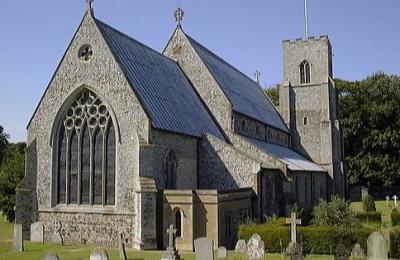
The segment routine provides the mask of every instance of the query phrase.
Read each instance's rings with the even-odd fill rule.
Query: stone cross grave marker
[[[397,200],[398,199],[397,195],[395,195],[393,196],[395,207],[398,207]]]
[[[43,258],[43,260],[59,260],[58,255],[53,252],[47,251]]]
[[[127,258],[126,253],[124,240],[123,235],[122,233],[119,233],[119,254],[120,260],[127,260]]]
[[[390,196],[387,195],[385,198],[386,200],[386,205],[389,205]]]
[[[168,235],[169,239],[169,245],[163,255],[162,254],[161,260],[173,260],[178,259],[180,258],[175,248],[175,236],[178,230],[173,227],[175,226],[171,224],[167,230]]]
[[[41,222],[38,222],[31,224],[30,229],[30,241],[33,242],[37,242],[44,243],[44,235],[43,237],[44,228],[43,224]]]
[[[259,260],[264,259],[265,251],[265,246],[263,241],[259,235],[260,234],[253,234],[250,238],[247,244],[247,259],[252,260]]]
[[[214,258],[214,254],[213,247],[214,243],[213,240],[210,239],[205,237],[203,237],[195,240],[194,243],[195,248],[196,260],[213,260]]]
[[[296,229],[297,224],[301,224],[301,219],[297,219],[296,217],[296,213],[291,213],[291,218],[287,218],[286,220],[286,224],[291,224],[291,242],[295,243],[297,242]]]
[[[22,224],[16,224],[15,222],[14,226],[13,243],[13,251],[17,251],[21,252],[24,251],[24,246],[23,235]]]
[[[238,240],[235,247],[235,252],[238,253],[246,253],[247,251],[247,246],[245,240],[241,239],[242,240]]]
[[[227,254],[227,249],[224,247],[222,246],[218,248],[217,251],[217,258],[220,259],[227,259],[228,255]]]
[[[92,251],[90,255],[90,260],[109,260],[108,254],[107,253],[104,249],[96,248],[93,250]]]
[[[53,233],[51,238],[51,242],[57,244],[63,245],[63,239],[61,235],[61,231],[62,225],[58,220],[55,220],[53,223]]]
[[[368,259],[371,260],[383,260],[388,259],[387,241],[381,233],[377,231],[375,231],[368,237],[367,244],[367,251]]]

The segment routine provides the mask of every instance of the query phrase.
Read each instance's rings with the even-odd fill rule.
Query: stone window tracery
[[[113,122],[107,106],[91,91],[85,90],[78,96],[66,110],[61,120],[61,125],[58,134],[57,159],[56,176],[57,180],[56,191],[57,204],[78,204],[115,205],[115,134]]]
[[[169,150],[165,159],[164,168],[166,180],[165,178],[165,188],[168,189],[176,189],[176,174],[177,162],[176,157],[173,151],[171,150]]]
[[[300,65],[300,82],[301,84],[305,84],[310,83],[310,63],[309,65],[308,61],[303,61]]]

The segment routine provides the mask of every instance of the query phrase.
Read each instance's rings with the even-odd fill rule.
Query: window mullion
[[[81,204],[81,188],[82,182],[81,184],[82,172],[82,140],[84,131],[80,131],[80,133],[78,139],[78,167],[77,188],[77,203],[78,205]]]
[[[93,205],[93,195],[94,193],[93,188],[94,169],[93,164],[94,166],[94,144],[93,146],[94,138],[91,136],[93,135],[91,131],[89,132],[90,140],[90,166],[89,189],[89,204],[92,205]]]
[[[67,135],[66,156],[66,183],[65,200],[65,204],[69,204],[69,188],[70,170],[70,161],[71,157],[70,154],[71,136],[69,132]]]
[[[104,206],[106,203],[106,154],[107,156],[106,149],[106,132],[104,129],[103,133],[103,137],[102,152],[102,205]]]

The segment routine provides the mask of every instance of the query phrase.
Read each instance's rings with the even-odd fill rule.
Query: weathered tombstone
[[[247,246],[245,240],[241,239],[242,240],[238,240],[235,247],[235,252],[238,253],[246,253],[247,251]]]
[[[387,241],[386,240],[383,235],[379,232],[375,231],[368,237],[367,244],[367,251],[368,259],[371,260],[383,260],[388,259]]]
[[[290,218],[286,219],[286,223],[291,225],[291,241],[285,251],[285,254],[289,256],[292,260],[296,259],[304,259],[303,254],[302,246],[297,242],[297,233],[296,228],[297,224],[301,224],[301,219],[297,219],[296,217],[296,213],[292,213]]]
[[[59,260],[59,259],[56,253],[48,251],[47,251],[43,258],[43,260]]]
[[[60,222],[56,220],[53,223],[53,233],[51,237],[51,242],[57,244],[63,245],[63,239],[61,235],[61,230],[62,226]]]
[[[389,206],[390,195],[389,197],[388,195],[385,197],[386,201],[386,205]]]
[[[218,248],[217,251],[217,258],[220,259],[227,259],[228,255],[227,254],[227,249],[224,247],[222,246]]]
[[[194,243],[195,248],[196,260],[213,260],[214,258],[213,246],[214,244],[213,240],[209,239],[205,237],[203,237],[195,240]]]
[[[257,259],[263,259],[265,254],[265,248],[264,243],[260,236],[257,234],[253,234],[250,238],[247,244],[247,258],[256,260]]]
[[[365,258],[365,253],[363,249],[361,248],[360,244],[357,243],[352,250],[351,255],[352,258],[357,258],[355,259],[360,258]]]
[[[163,254],[161,258],[161,260],[173,260],[180,259],[180,257],[177,252],[175,246],[175,236],[177,231],[174,227],[174,225],[170,225],[170,226],[167,230],[168,235],[169,239],[169,246],[168,246],[166,251]]]
[[[392,198],[394,199],[394,203],[395,207],[398,207],[397,200],[398,199],[397,195],[394,195]]]
[[[346,247],[342,244],[340,243],[337,247],[335,251],[335,260],[346,260],[348,259]]]
[[[90,260],[108,260],[109,258],[107,253],[104,249],[96,248],[93,250],[92,251],[90,255]]]
[[[119,235],[119,254],[120,260],[127,260],[126,252],[125,247],[124,238],[123,240],[123,235],[121,232]]]
[[[22,224],[16,224],[15,222],[14,226],[13,243],[13,251],[17,251],[21,252],[24,251],[24,246],[23,235]]]
[[[44,241],[44,237],[43,235],[44,231],[44,227],[42,223],[41,222],[38,222],[31,224],[30,231],[30,241],[33,242],[38,242],[43,243]]]

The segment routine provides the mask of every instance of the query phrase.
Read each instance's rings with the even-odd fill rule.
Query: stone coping
[[[82,206],[69,206],[57,205],[56,207],[49,209],[41,209],[37,211],[40,213],[78,213],[93,214],[114,215],[136,215],[135,213],[131,212],[121,212],[116,210],[115,206],[86,206],[88,205]]]

